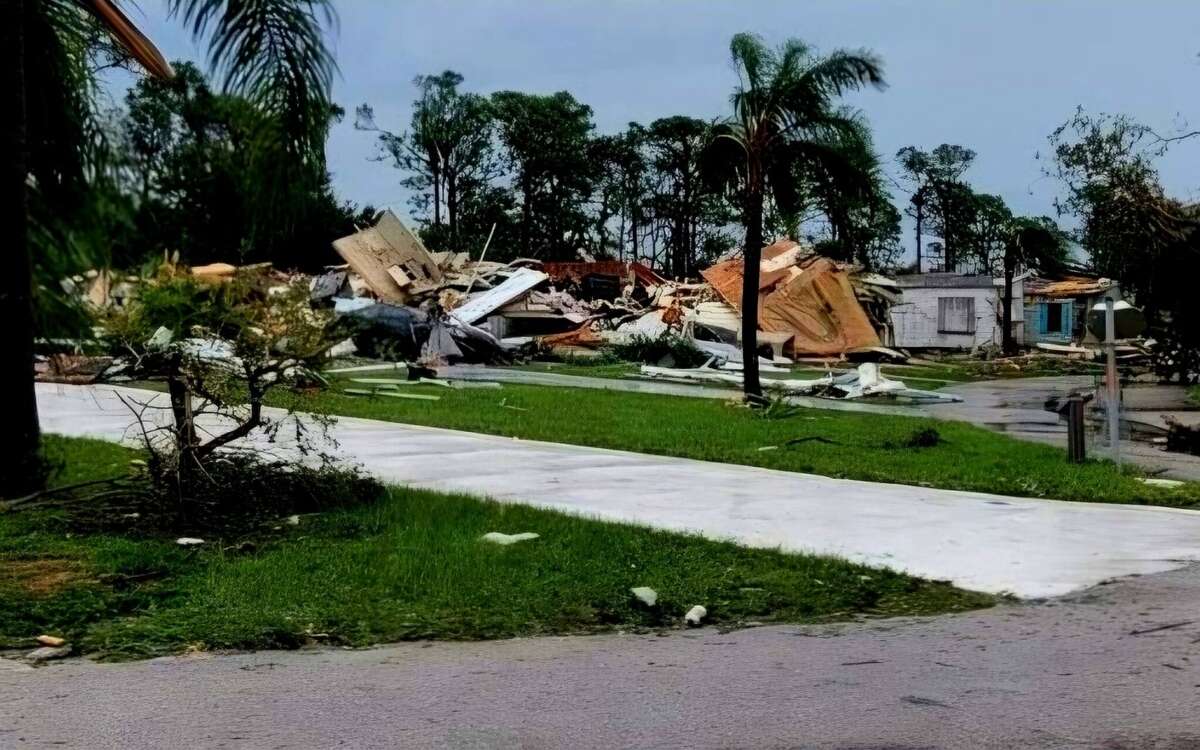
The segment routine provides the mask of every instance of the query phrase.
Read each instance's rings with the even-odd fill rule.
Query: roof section
[[[921,274],[898,275],[893,278],[896,285],[902,288],[990,288],[994,286],[993,278],[989,275],[966,275],[954,273],[925,273]]]
[[[1027,282],[1026,289],[1027,296],[1037,296],[1051,298],[1070,298],[1100,295],[1117,284],[1111,279],[1077,275],[1064,277],[1060,279],[1032,279]]]

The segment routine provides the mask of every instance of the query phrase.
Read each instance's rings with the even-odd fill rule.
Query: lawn
[[[72,532],[63,519],[35,511],[0,514],[0,648],[29,648],[38,633],[65,635],[79,651],[114,658],[142,657],[194,649],[290,648],[308,644],[362,645],[412,639],[469,639],[680,627],[683,613],[697,603],[708,608],[707,623],[733,628],[757,622],[813,622],[861,616],[926,615],[989,606],[995,598],[831,558],[788,554],[472,498],[395,488],[378,504],[301,518],[300,524],[184,549],[170,540]],[[47,452],[65,462],[55,481],[62,484],[121,473],[135,453],[108,443],[49,436]],[[506,547],[485,543],[479,537],[490,531],[538,533],[540,538]],[[660,594],[654,609],[637,604],[628,589],[648,585]]]
[[[756,466],[846,478],[1079,501],[1138,503],[1185,507],[1200,506],[1200,485],[1193,483],[1174,489],[1151,487],[1139,482],[1132,468],[1123,473],[1107,460],[1094,460],[1082,465],[1067,464],[1064,450],[1017,440],[965,423],[906,417],[798,408],[793,415],[769,420],[736,403],[718,400],[596,390],[506,384],[498,389],[460,389],[431,385],[399,385],[398,391],[437,397],[430,401],[344,394],[343,387],[370,388],[336,379],[331,390],[303,396],[279,394],[275,402],[300,409],[499,435]],[[927,430],[935,430],[941,440],[933,447],[917,447],[915,436]]]

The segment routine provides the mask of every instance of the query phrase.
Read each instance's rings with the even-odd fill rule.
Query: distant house
[[[1086,329],[1087,312],[1092,305],[1100,301],[1110,293],[1120,294],[1117,283],[1109,279],[1075,275],[1054,279],[1031,278],[1026,280],[1025,297],[1025,318],[1027,322],[1025,344],[1034,345],[1040,342],[1060,344],[1094,342],[1095,338]]]
[[[895,276],[895,281],[902,291],[901,300],[890,308],[890,314],[894,329],[894,346],[904,348],[952,348],[969,349],[986,344],[1000,344],[1002,339],[1001,300],[1003,281],[988,275],[967,275],[956,273],[926,273]],[[1020,344],[1023,340],[1025,306],[1023,299],[1024,276],[1013,280],[1013,338]]]

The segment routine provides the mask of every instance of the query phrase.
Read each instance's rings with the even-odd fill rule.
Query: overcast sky
[[[968,178],[977,190],[999,194],[1019,213],[1048,214],[1059,186],[1042,174],[1047,135],[1080,105],[1093,112],[1124,112],[1164,132],[1200,120],[1200,4],[1191,0],[946,0],[876,1],[754,0],[711,2],[704,0],[523,0],[419,2],[387,0],[340,0],[335,46],[340,70],[333,97],[350,112],[363,101],[374,105],[380,126],[399,131],[407,125],[415,75],[453,69],[464,74],[466,89],[487,93],[504,88],[543,93],[566,89],[593,108],[599,132],[621,131],[625,124],[679,113],[709,119],[724,114],[735,78],[727,57],[729,37],[737,31],[754,31],[774,43],[794,35],[826,51],[840,47],[871,49],[884,60],[888,89],[854,94],[848,101],[864,111],[874,127],[877,148],[888,164],[899,147],[960,143],[979,152]],[[339,195],[353,201],[406,208],[397,170],[367,159],[374,152],[371,135],[353,130],[352,116],[333,130],[327,156]],[[162,0],[141,0],[130,13],[170,59],[203,57],[178,20],[167,18]],[[1161,167],[1167,189],[1181,197],[1200,197],[1199,142],[1174,150]]]

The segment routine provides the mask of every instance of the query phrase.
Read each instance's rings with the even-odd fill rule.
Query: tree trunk
[[[523,175],[522,178],[522,217],[520,237],[521,239],[522,257],[530,257],[532,221],[532,185],[530,179]]]
[[[763,244],[763,221],[764,182],[760,173],[752,163],[748,172],[748,192],[743,220],[746,233],[743,251],[744,265],[741,305],[742,309],[742,340],[744,391],[745,400],[753,405],[764,402],[760,380],[757,347],[757,328],[761,251]]]
[[[1012,327],[1013,283],[1015,273],[1015,261],[1014,256],[1010,249],[1006,247],[1003,266],[1004,284],[1004,292],[1002,302],[1002,350],[1005,355],[1011,355],[1016,353],[1016,343],[1013,336]]]
[[[924,216],[923,211],[924,200],[919,191],[914,195],[914,203],[916,211],[915,223],[916,231],[916,273],[922,273],[922,238],[923,220]]]
[[[27,164],[24,30],[26,13],[38,12],[34,4],[41,0],[0,0],[0,46],[3,56],[0,91],[7,99],[0,149],[5,166],[0,194],[0,221],[6,265],[0,277],[0,317],[5,323],[0,329],[0,392],[6,393],[6,428],[11,440],[0,455],[0,495],[19,496],[38,490],[45,484],[40,457],[40,433],[34,384],[33,355],[32,266],[27,229]]]
[[[433,191],[433,211],[434,217],[433,222],[435,226],[441,226],[442,184],[442,172],[438,156],[435,152],[430,154],[429,159],[431,179]]]
[[[458,205],[459,201],[458,190],[458,182],[456,170],[448,170],[446,174],[446,198],[449,233],[454,245],[451,250],[459,251],[458,243],[459,239],[458,232]]]

